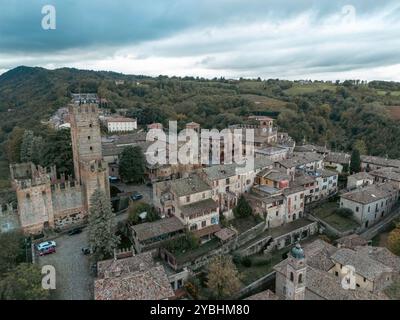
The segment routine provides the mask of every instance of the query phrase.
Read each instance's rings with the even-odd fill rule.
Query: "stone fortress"
[[[90,198],[96,189],[100,189],[110,196],[108,166],[104,160],[102,154],[100,125],[98,113],[98,107],[96,103],[74,99],[73,103],[69,107],[71,126],[71,137],[74,167],[74,177],[57,176],[57,172],[55,167],[48,169],[37,166],[32,163],[14,164],[10,165],[12,184],[17,196],[19,225],[26,234],[35,234],[47,229],[62,229],[83,222],[88,214],[90,206]]]

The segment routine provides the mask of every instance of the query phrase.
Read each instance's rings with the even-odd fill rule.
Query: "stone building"
[[[335,170],[339,173],[342,173],[348,171],[350,164],[351,157],[350,154],[337,152],[331,152],[324,158],[324,162],[325,168],[327,168]]]
[[[363,171],[370,172],[368,171],[378,170],[382,168],[400,168],[400,160],[395,159],[391,159],[373,156],[369,156],[363,155],[361,157],[361,170]]]
[[[82,223],[89,212],[91,196],[96,189],[101,189],[109,196],[108,166],[104,161],[102,156],[100,126],[98,115],[98,108],[96,104],[84,104],[77,103],[69,105],[69,111],[71,123],[71,133],[74,167],[74,178],[62,176],[58,178],[55,166],[49,169],[37,166],[32,163],[16,164],[10,166],[12,184],[17,196],[18,206],[18,216],[21,227],[25,233],[38,233],[47,228],[64,228],[77,223]]]
[[[364,187],[374,183],[374,177],[368,173],[366,172],[360,172],[355,174],[354,174],[347,177],[347,189],[352,190],[358,188]]]
[[[149,252],[133,255],[119,259],[117,255],[113,259],[97,262],[98,276],[94,283],[94,300],[167,300],[173,298],[175,295],[171,282],[163,266],[155,262],[153,257],[154,253],[150,251]]]
[[[360,246],[353,249],[343,248],[338,248],[324,241],[318,239],[302,248],[297,244],[291,251],[288,258],[275,266],[276,276],[275,292],[280,298],[290,300],[368,300],[389,299],[384,290],[399,276],[400,258],[391,253],[385,248],[374,248],[366,246]]]
[[[340,202],[340,207],[349,209],[353,211],[354,217],[358,223],[360,223],[362,229],[366,229],[376,223],[390,212],[395,204],[398,202],[399,196],[399,190],[397,186],[389,182],[382,184],[375,184],[359,189],[341,195]]]

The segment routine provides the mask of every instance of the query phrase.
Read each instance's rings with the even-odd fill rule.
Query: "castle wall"
[[[51,171],[31,163],[10,165],[10,170],[14,188],[17,194],[18,206],[18,213],[21,226],[26,233],[39,233],[45,228],[64,228],[84,221],[89,211],[90,205],[90,198],[96,189],[102,189],[109,198],[110,196],[108,166],[102,157],[100,124],[97,105],[92,104],[78,105],[69,105],[71,124],[71,135],[76,185],[71,185],[63,176],[57,180],[56,168],[52,166]]]
[[[64,228],[77,223],[83,222],[87,214],[87,212],[84,207],[84,200],[82,192],[82,189],[80,185],[73,186],[68,182],[63,185],[58,184],[54,186],[54,189],[52,193],[52,198],[54,214],[55,227],[60,228]]]
[[[37,185],[22,189],[17,189],[18,209],[19,216],[21,227],[28,233],[35,233],[40,231],[45,227],[54,228],[54,217],[50,183],[43,184]]]

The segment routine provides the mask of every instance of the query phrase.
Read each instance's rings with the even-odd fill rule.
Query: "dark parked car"
[[[143,198],[143,195],[138,192],[133,192],[133,194],[129,197],[134,201],[135,201],[139,200]]]
[[[82,252],[84,255],[88,255],[92,253],[91,252],[90,248],[86,247],[84,248],[82,248]]]
[[[39,255],[42,256],[48,255],[54,253],[56,253],[56,248],[54,247],[50,247],[43,249],[39,251]]]
[[[94,262],[91,266],[91,271],[93,276],[97,277],[97,270],[98,272],[97,268],[97,264],[95,263]]]
[[[69,234],[70,236],[79,234],[83,231],[82,230],[81,228],[75,228],[71,230],[68,232],[68,236]]]

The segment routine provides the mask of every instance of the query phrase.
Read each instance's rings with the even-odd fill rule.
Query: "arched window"
[[[298,279],[298,283],[301,283],[299,284],[303,283],[303,275],[301,274],[299,274]]]
[[[290,281],[293,282],[294,280],[294,275],[292,271],[290,274]]]

